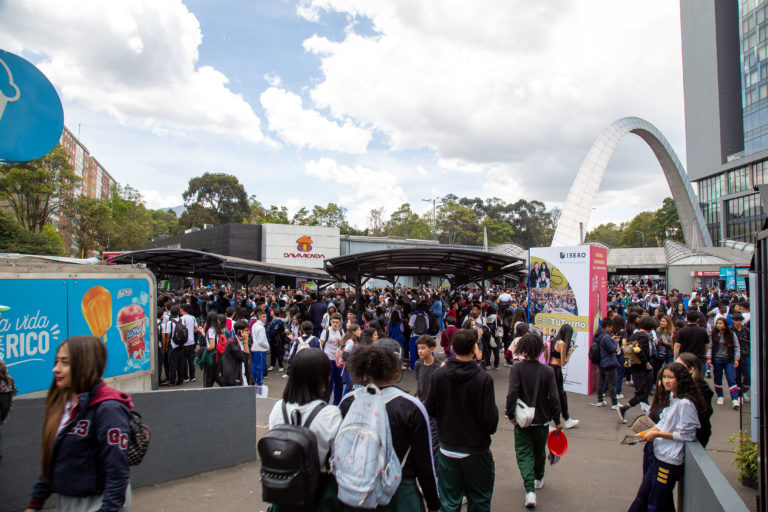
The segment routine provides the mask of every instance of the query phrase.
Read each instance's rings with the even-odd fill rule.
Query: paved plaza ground
[[[626,426],[619,423],[616,412],[607,407],[599,408],[589,405],[596,398],[569,393],[569,404],[572,417],[581,421],[577,427],[566,431],[569,442],[569,452],[557,465],[547,467],[544,489],[537,493],[538,510],[565,510],[569,512],[594,511],[622,511],[628,508],[633,499],[641,480],[641,446],[625,446],[618,443],[626,432]],[[259,478],[259,461],[135,490],[132,510],[166,512],[181,510],[196,512],[250,510],[255,511],[266,510],[268,505],[262,502]],[[523,485],[515,460],[513,427],[503,416],[509,368],[489,371],[495,382],[496,401],[502,417],[497,433],[492,437],[492,449],[496,463],[496,476],[492,510],[506,511],[525,510]],[[709,454],[751,510],[755,510],[756,491],[745,487],[737,480],[738,470],[731,462],[734,458],[727,438],[739,429],[739,413],[729,407],[715,406],[712,438],[708,447]],[[270,399],[259,399],[257,406],[258,435],[267,431],[267,418],[275,401],[280,398],[286,381],[276,370],[266,382],[270,388]],[[405,371],[400,386],[411,394],[417,389],[413,372]],[[637,407],[629,412],[629,417],[641,413]],[[634,388],[625,387],[624,393],[630,397]],[[184,385],[193,386],[199,382]]]

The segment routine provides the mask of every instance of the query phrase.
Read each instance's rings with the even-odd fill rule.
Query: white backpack
[[[402,479],[402,468],[407,459],[410,447],[401,464],[392,444],[391,433],[386,407],[387,402],[406,393],[394,387],[386,387],[383,391],[373,384],[354,390],[354,399],[342,423],[335,439],[331,467],[338,485],[338,499],[344,504],[355,507],[370,509],[389,504]]]

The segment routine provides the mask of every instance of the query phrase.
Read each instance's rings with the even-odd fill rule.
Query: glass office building
[[[755,233],[761,229],[766,214],[754,186],[768,183],[768,2],[761,0],[720,1],[716,0],[680,0],[686,127],[687,168],[689,179],[697,185],[699,203],[714,244],[721,245],[724,240],[752,242]]]

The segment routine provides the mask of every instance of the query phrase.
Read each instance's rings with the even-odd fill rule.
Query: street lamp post
[[[433,207],[433,240],[437,241],[436,240],[436,203],[438,202],[439,198],[434,198],[430,199],[422,199],[422,201],[430,203],[432,203]]]

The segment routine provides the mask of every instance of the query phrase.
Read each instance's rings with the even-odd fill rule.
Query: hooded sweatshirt
[[[438,433],[441,449],[453,452],[472,454],[484,453],[489,450],[491,441],[490,436],[496,432],[499,418],[499,413],[495,401],[494,387],[492,378],[478,367],[477,363],[452,359],[447,360],[446,364],[435,372],[432,382],[432,391],[429,395],[425,404],[429,416],[435,418],[438,424]]]
[[[48,483],[41,477],[35,485],[28,509],[41,510],[47,498],[53,493],[76,497],[82,497],[103,494],[103,500],[100,512],[118,511],[122,508],[130,475],[126,450],[130,433],[129,411],[134,408],[129,395],[116,390],[101,381],[89,392],[78,394],[78,407],[58,434],[54,440],[51,474],[51,479]]]

